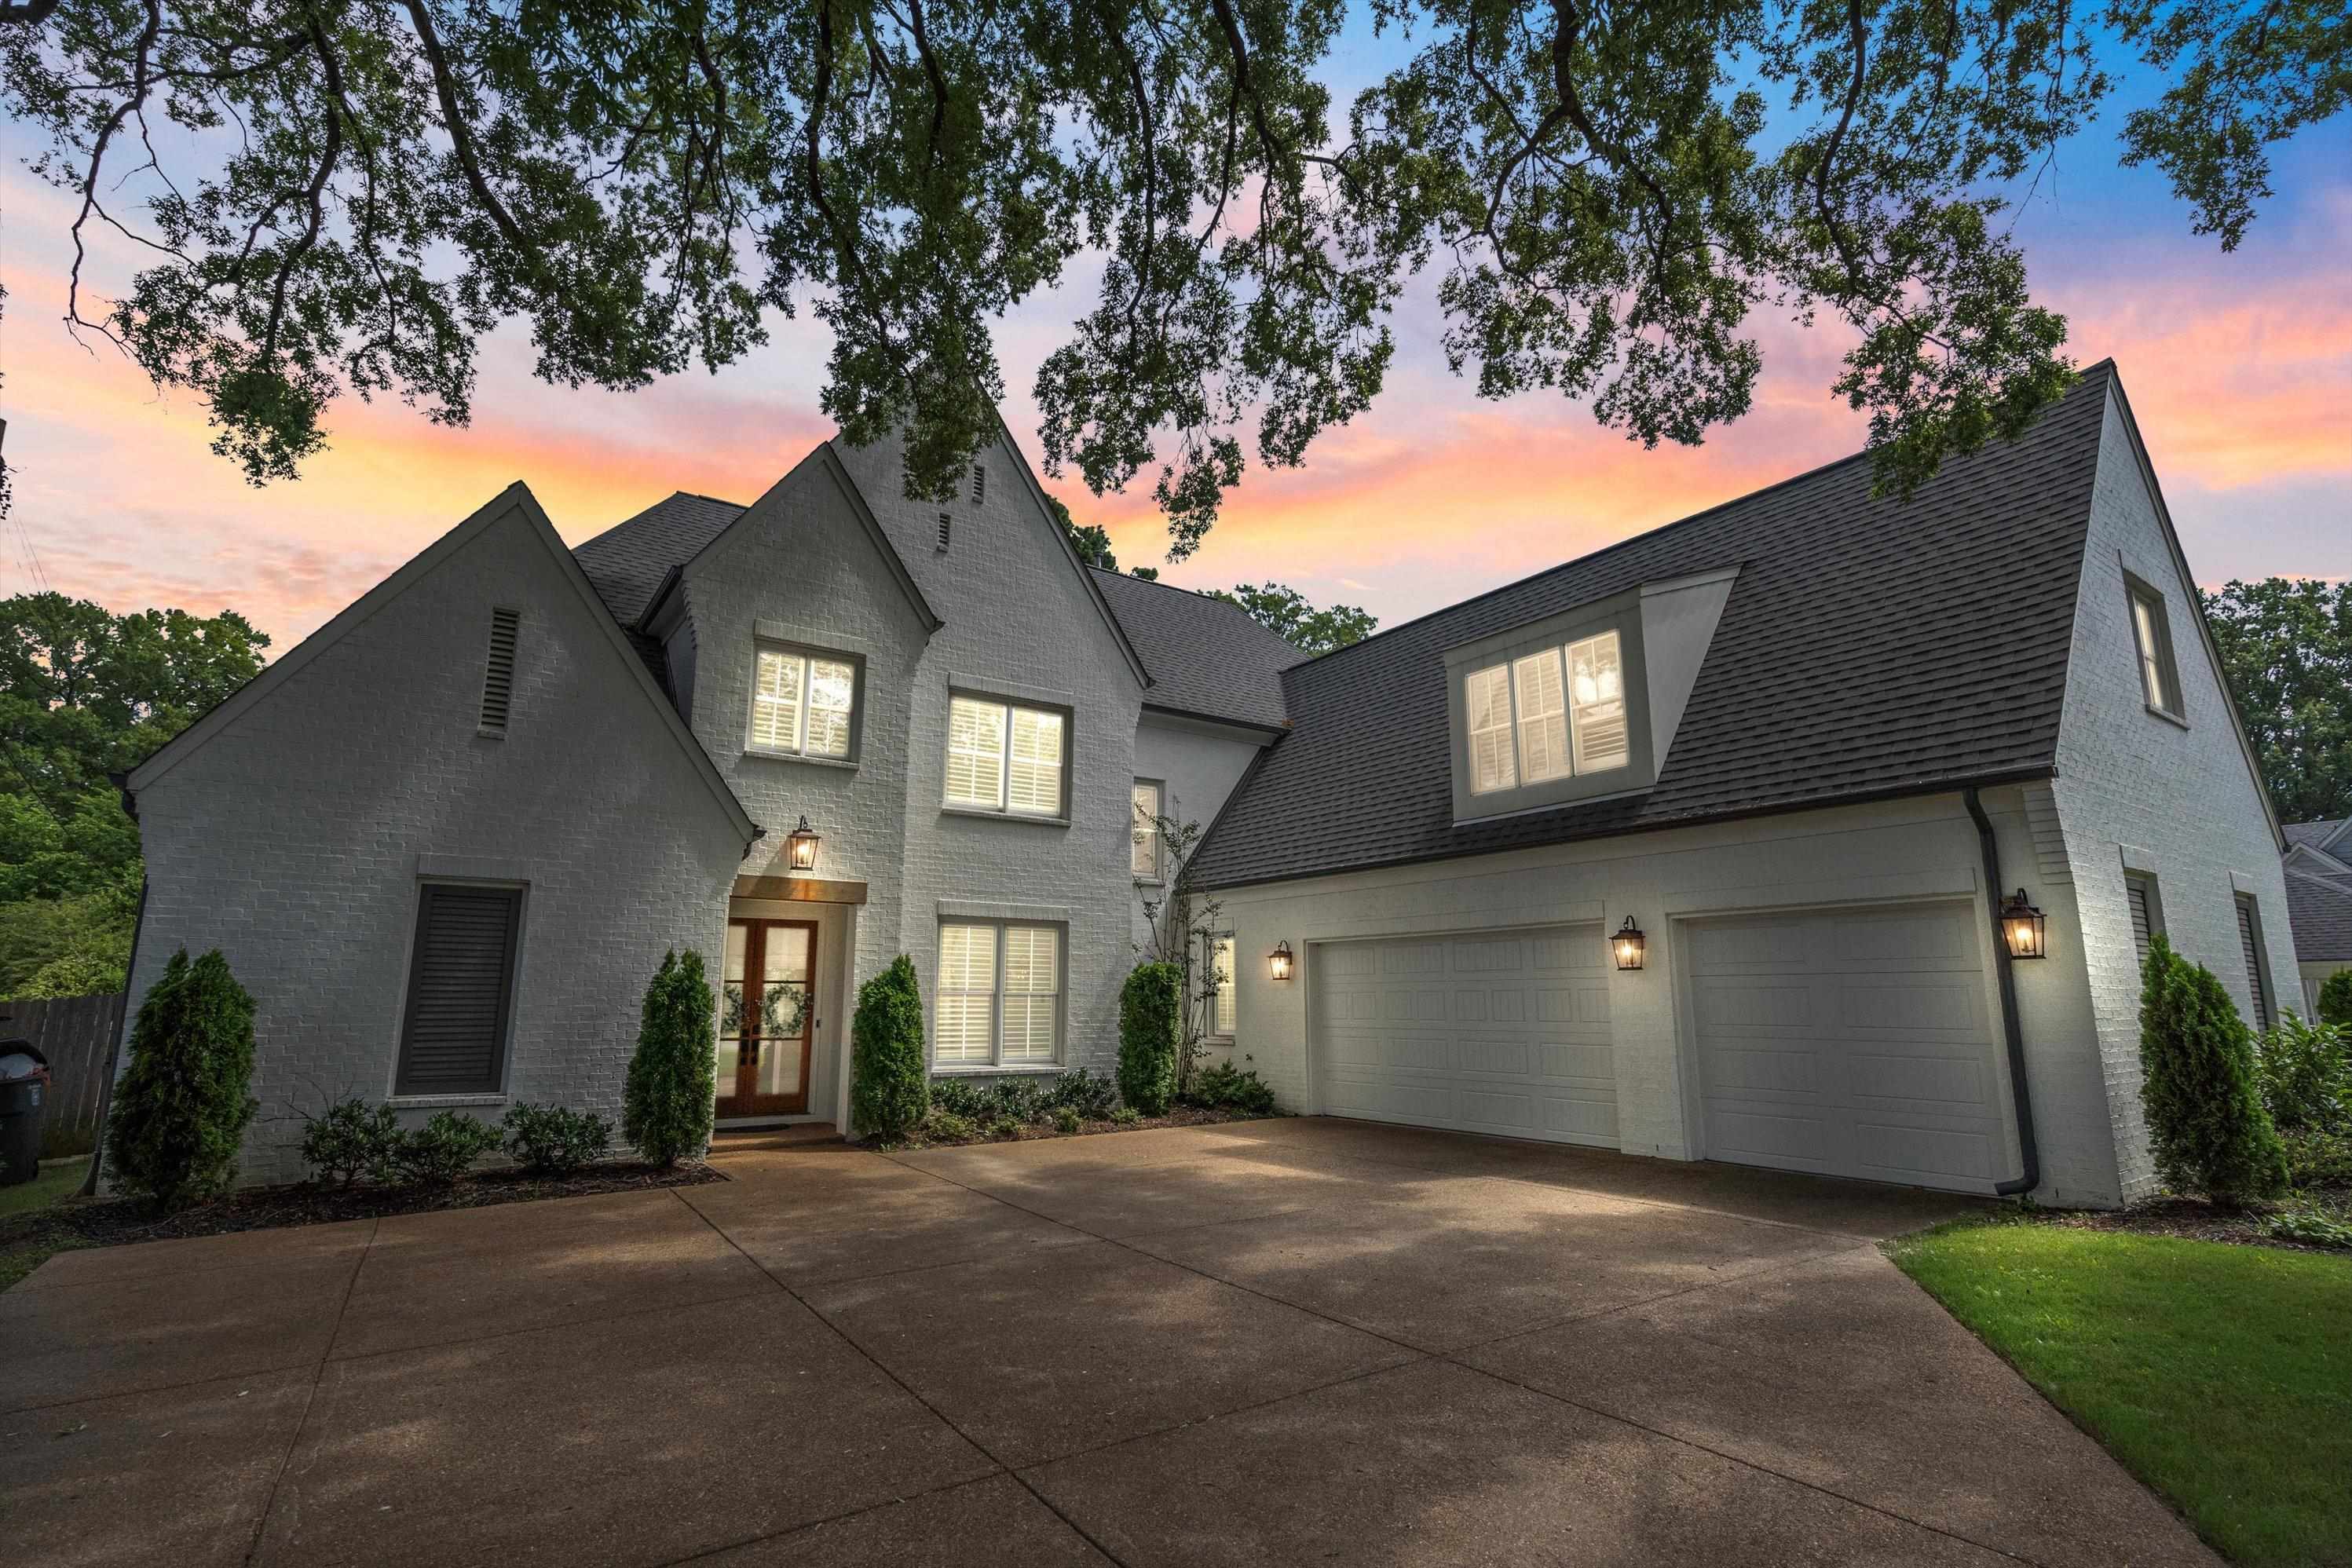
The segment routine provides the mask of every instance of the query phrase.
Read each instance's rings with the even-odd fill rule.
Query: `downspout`
[[[79,1191],[82,1197],[95,1196],[100,1183],[105,1149],[105,1138],[122,1042],[131,1015],[130,986],[136,970],[136,963],[149,894],[149,881],[144,872],[142,856],[142,877],[132,936],[126,962],[123,1005],[107,1059],[96,1123],[90,1165]],[[136,800],[127,785],[127,775],[111,775],[110,779],[120,790],[123,810],[137,822]]]
[[[1995,1195],[2005,1197],[2029,1193],[2040,1184],[2041,1172],[2012,968],[2014,964],[2000,925],[1999,902],[2004,883],[2000,871],[1997,844],[1992,826],[1982,806],[1978,787],[1972,785],[1963,789],[1963,800],[1979,832],[1988,900],[1993,924],[1998,981],[2021,1168],[2019,1177],[1995,1185]]]

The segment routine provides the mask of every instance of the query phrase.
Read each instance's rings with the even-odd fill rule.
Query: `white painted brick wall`
[[[242,1180],[298,1178],[300,1113],[348,1093],[378,1100],[390,1094],[413,936],[420,856],[461,858],[529,885],[506,1097],[472,1109],[495,1120],[506,1098],[552,1101],[615,1115],[646,985],[669,946],[715,951],[723,933],[724,892],[743,846],[696,770],[528,518],[509,511],[143,790],[138,801],[151,886],[131,993],[143,996],[175,948],[220,948],[257,1004],[255,1092],[262,1106],[247,1142]],[[491,607],[522,611],[510,729],[503,740],[477,734]]]
[[[2214,971],[2249,1019],[2249,983],[2237,933],[2232,874],[2250,882],[2261,913],[2274,1007],[2294,995],[2292,946],[2279,854],[2254,778],[2232,727],[2225,692],[2199,631],[2191,583],[2184,579],[2135,452],[2121,408],[2110,401],[2103,434],[2061,737],[2056,798],[2081,912],[2089,977],[2088,1019],[2104,1079],[2105,1121],[2118,1153],[2118,1178],[2125,1197],[2140,1197],[2155,1187],[2139,1104],[2138,967],[2126,907],[2121,845],[2133,845],[2151,855],[2168,938],[2180,952]],[[2123,573],[2126,570],[2164,593],[2186,709],[2186,728],[2147,711]]]

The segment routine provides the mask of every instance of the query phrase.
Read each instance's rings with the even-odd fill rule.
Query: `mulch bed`
[[[126,1244],[554,1198],[691,1186],[730,1179],[709,1166],[682,1166],[665,1172],[634,1162],[593,1166],[565,1177],[534,1176],[514,1169],[477,1172],[445,1186],[402,1188],[360,1186],[341,1189],[306,1184],[238,1191],[171,1215],[159,1215],[143,1200],[120,1197],[70,1200],[0,1222],[0,1249],[26,1242],[80,1247]]]
[[[2122,1231],[2189,1239],[2271,1247],[2305,1251],[2341,1251],[2274,1237],[2267,1229],[2274,1210],[2231,1209],[2196,1198],[2170,1197],[2145,1201],[2119,1210],[2060,1212],[2046,1216],[2048,1223],[2102,1231]],[[2318,1209],[2339,1223],[2352,1224],[2352,1187],[2304,1189],[2291,1206]]]
[[[1178,1105],[1164,1115],[1123,1122],[1102,1119],[1084,1119],[1076,1132],[1063,1134],[1047,1123],[1024,1124],[1007,1137],[985,1132],[966,1139],[940,1139],[919,1134],[887,1143],[875,1143],[870,1146],[898,1150],[968,1146],[978,1145],[1058,1139],[1100,1134],[1114,1134],[1162,1128],[1187,1127],[1269,1119],[1265,1114]]]

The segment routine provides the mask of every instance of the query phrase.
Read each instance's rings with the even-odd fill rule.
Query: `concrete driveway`
[[[1957,1211],[1930,1195],[1303,1118],[886,1156],[829,1146],[725,1154],[730,1183],[62,1255],[0,1301],[0,1539],[25,1563],[780,1564],[1289,1564],[2210,1563],[2185,1526],[1882,1260],[1874,1239]]]

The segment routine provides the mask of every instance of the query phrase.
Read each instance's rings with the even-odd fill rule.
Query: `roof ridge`
[[[1724,500],[1536,571],[1379,630],[1358,641],[1317,655],[1284,672],[1286,676],[1324,663],[1439,616],[1594,560],[1684,526],[1700,522],[1731,507],[1752,502],[1874,455],[1873,448],[1868,447]],[[2096,375],[2115,375],[2115,361],[2108,357],[2077,372],[2077,389]],[[2053,411],[2074,396],[2074,387],[2050,407]]]

